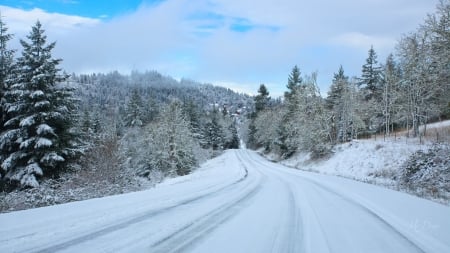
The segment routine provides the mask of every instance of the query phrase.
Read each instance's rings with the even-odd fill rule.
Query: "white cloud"
[[[83,17],[56,13],[49,13],[41,9],[37,8],[28,11],[24,10],[0,5],[1,13],[9,27],[17,34],[21,35],[28,32],[33,24],[38,20],[40,21],[47,30],[56,33],[66,34],[74,29],[78,29],[82,27],[89,27],[97,25],[100,21],[97,19]]]
[[[376,49],[391,49],[395,46],[396,42],[395,38],[389,37],[381,37],[373,35],[372,36],[361,33],[355,32],[348,32],[350,33],[345,33],[337,36],[331,39],[331,42],[337,44],[341,46],[353,47],[357,48],[366,49],[373,45]]]
[[[318,70],[323,92],[341,63],[348,75],[358,75],[370,45],[380,51],[379,62],[393,49],[395,42],[402,34],[413,30],[421,23],[427,12],[432,12],[438,0],[344,0],[340,1],[326,0],[305,1],[285,0],[274,1],[270,0],[166,0],[158,4],[142,5],[135,12],[105,20],[51,13],[38,9],[27,11],[0,6],[1,13],[11,32],[23,38],[37,19],[41,21],[49,36],[49,41],[57,41],[55,54],[64,59],[63,67],[69,71],[81,72],[118,70],[124,72],[134,69],[142,70],[153,69],[169,75],[205,81],[223,80],[219,83],[237,90],[256,91],[260,83],[270,83],[269,91],[282,95],[289,71],[297,63],[304,73]],[[246,32],[235,32],[230,27],[237,20],[244,20],[246,25],[256,27]],[[206,19],[191,19],[199,13],[211,14]],[[261,29],[265,27],[275,27],[279,29]]]

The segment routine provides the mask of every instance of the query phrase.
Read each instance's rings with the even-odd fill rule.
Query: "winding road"
[[[391,190],[342,178],[317,174],[291,169],[268,161],[252,151],[242,149],[230,151],[208,162],[191,175],[169,180],[150,190],[4,214],[0,214],[0,252],[209,252],[397,252],[450,252],[450,207]]]

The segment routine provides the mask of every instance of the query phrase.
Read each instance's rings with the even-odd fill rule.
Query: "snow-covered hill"
[[[435,140],[436,132],[441,135],[440,139],[445,139],[447,129],[450,125],[450,120],[433,124],[427,125],[428,138],[407,138],[403,135],[394,137],[385,138],[381,137],[369,139],[357,140],[347,143],[339,144],[334,147],[332,155],[324,159],[312,161],[307,153],[300,153],[289,159],[280,161],[282,164],[303,170],[316,172],[324,174],[335,175],[385,186],[398,190],[407,190],[400,185],[399,178],[408,161],[415,159],[414,155],[426,153],[436,144]],[[417,183],[413,193],[420,196],[436,200],[445,203],[449,203],[450,194],[448,189],[438,189],[444,191],[444,193],[431,195],[424,192],[421,188],[426,186]],[[437,175],[437,180],[449,182],[449,178],[443,178],[445,175]],[[428,166],[425,161],[420,161],[419,164],[423,162],[423,166]],[[441,147],[449,147],[441,143]],[[446,168],[447,175],[450,168]],[[448,187],[448,184],[440,187]],[[411,189],[407,189],[410,193]]]
[[[382,175],[396,170],[415,152],[419,150],[424,150],[429,146],[425,144],[417,144],[415,140],[411,140],[402,138],[398,140],[375,140],[371,139],[367,140],[354,140],[351,142],[337,145],[333,150],[331,157],[316,161],[311,161],[308,154],[299,154],[287,160],[280,162],[286,165],[304,170],[319,172],[324,174],[337,175],[358,180],[365,181],[371,176]]]

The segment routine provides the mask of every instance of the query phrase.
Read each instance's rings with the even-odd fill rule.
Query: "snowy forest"
[[[8,43],[14,35],[8,31],[7,23],[0,18],[0,91],[1,99],[0,114],[0,192],[9,192],[34,189],[43,184],[48,186],[47,191],[60,188],[59,197],[38,197],[43,205],[63,202],[59,199],[79,200],[75,188],[93,197],[133,190],[160,182],[165,178],[186,175],[205,161],[220,154],[223,150],[239,148],[242,140],[252,149],[262,149],[267,153],[274,153],[285,159],[300,151],[310,152],[313,158],[321,158],[330,154],[334,145],[375,135],[389,136],[399,130],[405,130],[412,138],[427,134],[419,128],[427,123],[450,118],[450,4],[442,0],[435,13],[429,15],[417,30],[403,36],[398,42],[395,51],[383,60],[378,59],[375,48],[370,48],[359,77],[347,77],[343,66],[338,67],[327,95],[320,93],[317,82],[317,73],[302,75],[300,67],[295,66],[287,76],[287,90],[282,98],[271,98],[266,86],[261,84],[255,97],[237,93],[229,89],[184,79],[179,81],[154,71],[133,71],[128,76],[118,72],[87,74],[68,74],[58,66],[62,60],[53,58],[52,51],[57,43],[47,41],[45,30],[38,20],[26,38],[21,40],[22,50],[9,49]],[[49,196],[46,191],[42,196]]]
[[[273,152],[284,158],[288,158],[298,151],[311,152],[312,156],[318,158],[328,155],[335,144],[347,142],[359,138],[366,138],[375,135],[389,136],[399,130],[406,130],[410,137],[420,137],[426,134],[426,124],[450,118],[450,6],[448,1],[440,1],[436,13],[428,15],[423,24],[415,31],[405,35],[398,41],[395,51],[384,60],[379,60],[373,46],[369,49],[366,61],[362,66],[361,76],[351,78],[345,74],[343,66],[338,67],[327,95],[321,94],[316,81],[317,73],[302,76],[299,68],[295,66],[290,73],[283,102],[277,102],[270,99],[269,92],[265,86],[261,85],[255,98],[255,110],[251,115],[248,138],[249,148],[264,148],[265,152]],[[425,125],[425,131],[419,132],[419,126]]]
[[[21,57],[15,57],[16,50],[8,49],[7,42],[13,37],[8,32],[6,24],[1,20],[1,69],[1,134],[0,138],[1,190],[6,191],[35,187],[47,179],[55,180],[64,175],[70,177],[77,175],[85,180],[104,181],[105,185],[130,183],[129,179],[138,176],[158,182],[164,178],[187,174],[200,163],[218,154],[221,150],[239,147],[237,125],[240,115],[244,115],[253,104],[250,96],[233,92],[229,89],[187,80],[179,81],[152,71],[142,73],[135,71],[128,75],[122,75],[118,72],[86,75],[67,74],[57,67],[62,60],[52,58],[52,50],[56,44],[47,42],[45,31],[38,20],[25,40],[20,41],[23,47]]]

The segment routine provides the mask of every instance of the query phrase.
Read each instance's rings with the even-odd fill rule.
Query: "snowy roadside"
[[[434,173],[433,168],[425,168],[426,171],[419,176],[422,178],[416,178],[414,182],[409,182],[408,187],[401,180],[401,176],[407,165],[412,161],[424,167],[428,165],[424,159],[420,160],[417,156],[426,153],[434,147],[432,142],[420,143],[420,140],[416,138],[397,137],[384,139],[383,138],[363,140],[354,140],[351,142],[336,145],[333,149],[333,154],[329,157],[318,160],[312,160],[308,153],[298,153],[292,157],[286,160],[282,160],[272,154],[264,154],[268,159],[278,162],[286,166],[302,170],[343,177],[363,182],[379,185],[392,189],[409,193],[444,204],[450,204],[450,193],[448,187],[450,180],[448,176],[450,168],[443,168],[445,172],[435,176],[433,180],[423,180],[427,175],[423,175]],[[427,191],[427,186],[429,189],[431,183],[433,187],[440,187],[440,189]],[[418,159],[421,161],[414,161]]]
[[[165,178],[159,171],[155,171],[145,178],[134,175],[124,170],[110,178],[103,179],[99,176],[97,171],[92,171],[80,169],[64,174],[57,180],[44,180],[38,187],[21,190],[17,190],[8,193],[4,192],[0,192],[0,213],[5,213],[10,212],[73,202],[122,194],[143,191],[169,184],[176,184],[185,180],[189,180],[193,177],[199,177],[204,169],[210,167],[210,161],[214,161],[214,157],[210,160],[202,161],[201,165],[190,174],[173,178]]]

